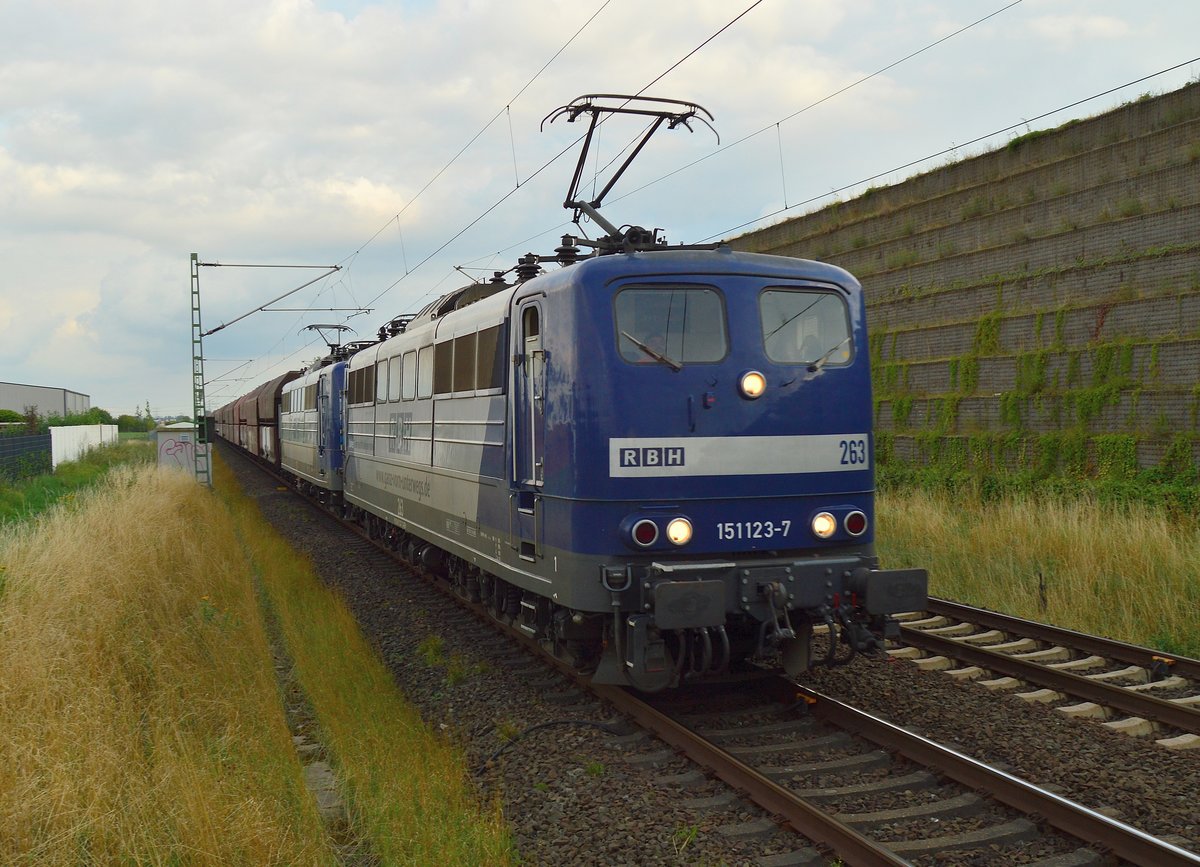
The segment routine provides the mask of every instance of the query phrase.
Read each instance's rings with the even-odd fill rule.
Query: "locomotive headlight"
[[[671,520],[667,526],[666,533],[668,540],[675,545],[680,546],[687,544],[691,539],[693,534],[693,528],[691,523],[688,519],[680,517]]]
[[[831,537],[837,528],[837,521],[833,515],[828,512],[822,512],[813,517],[811,526],[813,532],[818,538],[825,539]]]
[[[765,376],[760,372],[751,370],[743,374],[740,380],[739,385],[741,393],[745,398],[753,400],[759,397],[764,393],[766,386]]]

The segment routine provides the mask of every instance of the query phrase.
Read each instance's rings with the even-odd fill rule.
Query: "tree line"
[[[11,434],[29,434],[46,433],[51,426],[70,426],[99,424],[116,425],[120,432],[145,432],[154,430],[158,424],[147,401],[144,408],[138,407],[133,414],[121,414],[115,417],[109,412],[96,406],[82,413],[69,413],[65,415],[57,413],[40,414],[37,406],[26,406],[23,413],[8,409],[0,409],[0,432]],[[194,421],[190,415],[175,416],[167,421]]]

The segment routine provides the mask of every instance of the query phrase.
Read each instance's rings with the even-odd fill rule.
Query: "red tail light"
[[[659,532],[656,524],[652,521],[647,519],[643,519],[634,524],[632,531],[632,536],[636,544],[643,547],[647,547],[653,544],[657,540]]]
[[[866,531],[868,522],[864,513],[856,510],[847,514],[844,520],[844,526],[847,533],[855,537],[860,536]]]

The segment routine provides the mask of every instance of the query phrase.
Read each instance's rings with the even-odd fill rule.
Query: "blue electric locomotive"
[[[788,670],[807,667],[811,623],[829,623],[854,647],[868,645],[867,625],[883,628],[885,614],[922,608],[925,590],[923,571],[878,571],[873,544],[872,407],[862,289],[846,271],[816,262],[718,250],[706,251],[641,250],[593,258],[516,283],[476,285],[436,300],[395,336],[350,358],[346,404],[345,503],[351,515],[426,565],[444,572],[456,587],[583,666],[595,666],[597,679],[653,689],[781,650]]]
[[[726,246],[671,248],[640,226],[618,229],[598,215],[598,203],[577,200],[586,144],[566,203],[609,230],[598,242],[567,236],[553,258],[565,267],[547,273],[533,254],[522,259],[512,284],[503,275],[453,292],[383,329],[380,340],[286,384],[280,409],[283,468],[377,538],[443,576],[458,590],[601,681],[653,690],[730,671],[751,660],[769,660],[790,672],[846,658],[837,649],[867,650],[896,626],[888,615],[926,605],[925,570],[880,570],[875,554],[872,402],[863,294],[859,283],[841,268],[807,260],[734,252]],[[620,112],[651,115],[684,126],[701,108],[684,102],[652,109],[603,107],[599,97],[584,97],[559,111],[570,117]],[[829,626],[824,657],[811,659],[813,625]],[[595,249],[581,260],[579,245]]]
[[[279,428],[281,468],[294,475],[298,488],[324,502],[338,502],[342,488],[343,450],[343,400],[347,362],[334,354],[282,387]]]

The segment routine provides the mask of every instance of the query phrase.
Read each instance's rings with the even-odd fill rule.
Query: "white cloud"
[[[561,200],[576,156],[571,151],[533,180],[528,177],[580,134],[580,125],[537,126],[550,110],[585,92],[636,92],[745,9],[720,0],[613,0],[516,101],[514,96],[603,0],[423,0],[419,2],[174,0],[152,3],[0,1],[0,259],[7,267],[0,293],[0,361],[9,379],[54,382],[89,393],[104,407],[125,412],[143,401],[184,412],[190,407],[187,260],[190,251],[225,261],[348,263],[347,271],[295,297],[296,306],[365,303],[393,284],[372,314],[352,320],[362,336],[415,301],[462,281],[449,266],[471,260],[505,269],[520,251],[555,247]],[[1027,2],[783,124],[781,134],[789,202],[802,200],[1182,59],[1200,22],[1200,8],[1182,0],[1157,4],[1151,14],[1115,1]],[[709,132],[671,133],[653,141],[611,195],[615,217],[667,228],[672,241],[692,241],[776,209],[783,198],[774,122],[1004,5],[994,0],[892,4],[871,0],[820,0],[799,5],[767,0],[651,88],[652,95],[695,100],[713,111],[724,144],[763,128],[770,132],[618,202],[623,194],[717,150]],[[320,316],[258,314],[210,340],[213,354],[259,359],[242,373],[258,377],[289,356],[311,357],[299,329]],[[287,289],[294,273],[216,271],[204,274],[205,322],[233,317]],[[404,274],[514,188],[514,154],[522,189],[418,272]],[[606,160],[632,136],[637,125],[611,125],[599,139]],[[418,200],[412,198],[499,111],[501,115]]]
[[[1031,21],[1030,29],[1035,35],[1062,48],[1071,48],[1083,40],[1114,41],[1126,37],[1130,32],[1131,27],[1128,21],[1112,16],[1088,14],[1082,14],[1074,16],[1060,15],[1039,16]]]

